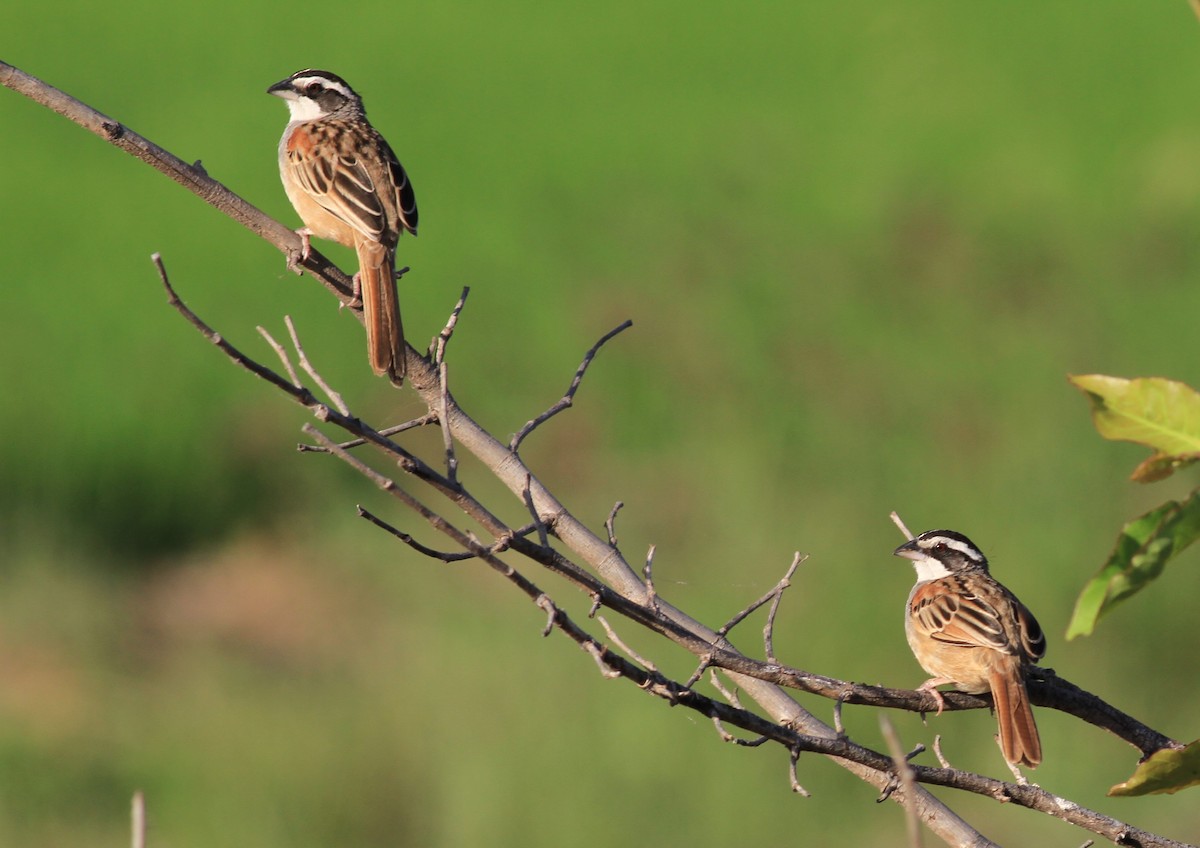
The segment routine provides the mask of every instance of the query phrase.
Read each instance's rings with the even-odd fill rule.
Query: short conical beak
[[[274,84],[267,89],[266,93],[282,97],[287,97],[291,94],[294,94],[294,90],[290,77]]]
[[[916,561],[925,557],[918,547],[915,539],[907,542],[895,549],[894,555]]]

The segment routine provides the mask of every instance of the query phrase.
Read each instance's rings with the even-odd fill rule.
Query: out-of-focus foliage
[[[1186,385],[1161,378],[1124,379],[1100,375],[1071,376],[1071,382],[1087,394],[1093,406],[1093,419],[1100,434],[1110,439],[1130,441],[1151,447],[1156,453],[1139,464],[1131,476],[1137,482],[1153,482],[1168,477],[1177,470],[1192,464],[1200,454],[1200,395]],[[1082,590],[1068,629],[1068,638],[1091,633],[1099,617],[1118,602],[1136,593],[1160,575],[1168,561],[1185,551],[1200,535],[1200,488],[1181,501],[1171,500],[1125,525],[1106,563]]]
[[[1183,750],[1159,750],[1139,765],[1130,779],[1111,788],[1109,794],[1113,796],[1130,796],[1165,793],[1172,794],[1182,789],[1200,785],[1200,741],[1189,744]]]

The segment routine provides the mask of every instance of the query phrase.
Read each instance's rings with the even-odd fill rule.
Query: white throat
[[[321,117],[324,113],[317,102],[307,97],[287,98],[286,102],[290,113],[291,122],[304,122],[314,120]]]
[[[917,581],[920,583],[947,576],[951,573],[942,563],[933,557],[924,556],[919,559],[914,559],[913,562],[917,575]]]

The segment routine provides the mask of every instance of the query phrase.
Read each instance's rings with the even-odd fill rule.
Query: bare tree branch
[[[545,411],[525,424],[511,440],[509,448],[516,455],[522,442],[538,427],[573,404],[574,397],[590,364],[601,347],[611,339],[632,325],[632,320],[627,320],[607,333],[589,349],[577,370],[567,391],[558,401]]]
[[[581,630],[543,591],[447,520],[422,505],[389,478],[369,468],[310,425],[304,429],[325,448],[414,509],[432,525],[521,587],[548,614],[551,625],[570,636],[593,657],[606,676],[623,677],[669,703],[683,705],[781,744],[793,752],[810,751],[828,755],[886,777],[879,788],[885,797],[900,798],[920,809],[917,800],[925,791],[915,783],[927,783],[965,790],[1034,809],[1064,819],[1110,839],[1150,846],[1182,846],[1177,842],[1140,830],[1028,784],[1009,783],[977,774],[951,769],[911,765],[913,789],[895,792],[899,773],[890,756],[859,746],[843,736],[799,733],[787,722],[773,722],[739,708],[710,700],[692,688],[667,679],[642,657],[641,666],[630,663]],[[663,612],[671,607],[649,591],[640,603],[608,594],[606,587],[596,586],[596,590],[610,607],[663,633],[678,633],[679,625]],[[892,691],[829,680],[838,686],[843,702],[874,688],[877,694]],[[737,667],[755,662],[727,649],[713,649],[714,655]],[[763,664],[753,671],[768,677],[785,670]],[[969,839],[951,844],[989,844],[973,831]],[[545,546],[536,543],[532,560],[546,554]],[[334,421],[340,426],[355,426],[356,418]],[[580,571],[574,574],[584,584],[592,580]],[[797,670],[786,670],[787,675],[813,677]],[[899,691],[901,700],[921,693]],[[514,537],[511,546],[514,551],[523,552]],[[473,515],[474,505],[466,502],[466,513]],[[692,641],[701,641],[693,632]],[[722,641],[713,633],[713,642]],[[739,679],[755,680],[738,674]],[[800,786],[793,776],[793,787]]]
[[[378,431],[381,436],[390,436],[437,423],[438,419],[436,414],[428,412],[423,415],[404,423],[383,428]],[[339,447],[348,450],[366,444],[366,439],[356,438],[340,443]],[[304,443],[297,444],[298,451],[318,453],[325,452],[322,447]]]
[[[262,326],[257,326],[256,329],[276,354],[285,369],[292,384],[299,387],[301,383],[296,372],[284,347]],[[161,261],[161,257],[157,253],[151,258],[157,266]]]
[[[924,693],[852,684],[772,664],[759,663],[735,652],[725,639],[684,615],[663,601],[652,589],[653,547],[647,558],[640,600],[615,593],[545,545],[512,538],[511,548],[586,586],[607,605],[702,655],[711,654],[713,664],[732,672],[740,685],[762,704],[764,692],[754,692],[760,682],[779,683],[856,703],[924,710]],[[195,316],[174,294],[160,260],[157,264],[172,305],[238,365],[268,380],[314,412],[317,417],[354,433],[365,433],[373,444],[400,457],[400,468],[429,483],[500,537],[511,532],[460,487],[454,486],[395,443],[383,438],[356,418],[344,416],[314,400],[311,391],[297,387],[240,353]],[[1143,845],[1174,846],[1182,844],[1145,832],[1031,786],[1021,786],[965,772],[914,766],[915,781],[950,786],[1027,806],[1074,823],[1100,835],[1128,840],[1134,833]],[[745,715],[722,715],[722,720],[768,737],[788,747],[828,754],[883,791],[895,777],[888,757],[854,745],[803,710],[796,720],[777,720],[775,734]],[[414,509],[434,527],[451,535],[465,548],[486,555],[486,550],[387,478],[360,462],[310,425],[303,429],[326,449]],[[916,805],[924,821],[934,816],[934,831],[951,845],[980,845],[982,837],[919,786],[911,793],[891,793],[892,798]],[[706,715],[712,715],[712,708],[691,689],[641,676],[638,685],[673,703],[700,702]],[[947,692],[947,709],[989,706],[989,700]],[[604,669],[615,669],[610,657],[589,636],[584,647]],[[526,469],[523,496],[533,507],[535,477]],[[560,540],[569,514],[560,507],[552,524]],[[826,732],[794,738],[792,727],[827,728]],[[445,394],[435,386],[429,388],[428,404],[440,402]],[[1031,699],[1040,704],[1037,682],[1030,681]],[[450,408],[451,420],[464,415],[455,405]],[[830,744],[845,742],[853,747],[840,751]],[[421,387],[424,374],[413,377],[414,385]],[[533,509],[539,519],[546,513]]]
[[[782,591],[790,584],[790,579],[799,563],[800,559],[798,552],[785,576],[776,586],[735,615],[717,630],[718,635],[725,636],[735,627],[751,614],[767,604],[777,600],[781,595]],[[766,656],[771,657],[769,649]]]
[[[618,513],[624,506],[623,502],[617,501],[614,505],[608,517],[605,522],[605,526],[609,543],[613,549],[618,549],[618,543],[615,531],[615,521]]]
[[[767,717],[709,698],[656,672],[630,663],[577,626],[543,591],[483,544],[309,424],[304,429],[321,448],[357,470],[463,549],[508,579],[546,613],[551,626],[572,639],[595,660],[605,675],[626,678],[647,692],[784,746],[796,760],[801,750],[821,753],[882,791],[897,777],[898,767],[890,756],[853,743],[803,709],[783,687],[820,694],[844,702],[920,711],[927,706],[922,693],[853,684],[744,656],[724,637],[657,596],[652,581],[653,548],[640,578],[618,549],[609,521],[609,540],[597,536],[570,513],[519,458],[515,448],[537,425],[568,405],[595,351],[621,327],[596,344],[585,359],[563,400],[528,424],[526,434],[505,445],[478,426],[458,405],[446,386],[443,371],[418,355],[409,357],[410,383],[456,445],[470,452],[528,508],[540,533],[536,541],[509,528],[450,475],[442,475],[398,443],[355,418],[319,401],[311,390],[293,383],[241,353],[190,311],[176,295],[158,256],[154,259],[171,305],[234,363],[271,384],[325,422],[376,449],[405,474],[448,500],[495,538],[495,546],[539,564],[587,592],[597,605],[603,605],[686,648],[706,663],[724,669],[734,683],[765,712]],[[1054,815],[1117,843],[1175,847],[1182,844],[1142,831],[1030,785],[1021,785],[952,769],[911,765],[914,788],[891,792],[892,798],[912,807],[931,830],[951,846],[991,844],[948,807],[918,784],[940,785],[984,795]],[[95,110],[6,64],[0,63],[0,83],[36,100],[155,167],[295,258],[299,237],[211,179],[201,168],[190,166]],[[1118,734],[1144,753],[1179,744],[1046,671],[1042,679],[1029,681],[1032,702],[1063,709]],[[352,296],[348,278],[315,252],[304,266],[344,303]],[[989,707],[988,699],[947,692],[946,709]],[[550,536],[562,544],[579,563],[550,546]],[[444,332],[448,340],[462,302]],[[444,342],[436,354],[443,363]]]
[[[433,363],[438,364],[444,361],[446,348],[454,332],[460,315],[463,310],[470,291],[470,287],[464,287],[457,303],[450,315],[445,326],[435,339],[432,346],[433,352]]]
[[[440,551],[420,543],[409,534],[400,530],[359,505],[356,510],[360,516],[394,536],[404,543],[423,555],[446,563],[459,562],[477,558],[475,554],[469,551],[460,551],[456,552]]]
[[[293,322],[290,316],[285,316],[284,320],[301,368],[308,374],[340,413],[349,416],[349,410],[342,396],[331,388],[315,369],[308,358],[300,341]]]

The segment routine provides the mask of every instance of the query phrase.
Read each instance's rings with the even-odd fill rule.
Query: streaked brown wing
[[[1012,653],[1002,622],[995,607],[986,600],[964,590],[955,577],[949,577],[931,581],[917,588],[912,598],[911,611],[918,624],[935,640],[964,647],[986,647],[1006,653]]]
[[[287,158],[296,180],[322,207],[363,235],[375,241],[383,241],[387,225],[386,212],[371,175],[358,156],[333,153],[333,145],[313,145],[288,149]]]
[[[1028,657],[1035,663],[1045,656],[1047,646],[1045,636],[1043,631],[1033,614],[1013,596],[1013,600],[1017,613],[1017,622],[1022,646]]]
[[[406,172],[386,142],[380,138],[383,150],[387,159],[390,176],[395,189],[395,194],[400,224],[415,236],[417,234],[418,214],[414,190]]]

